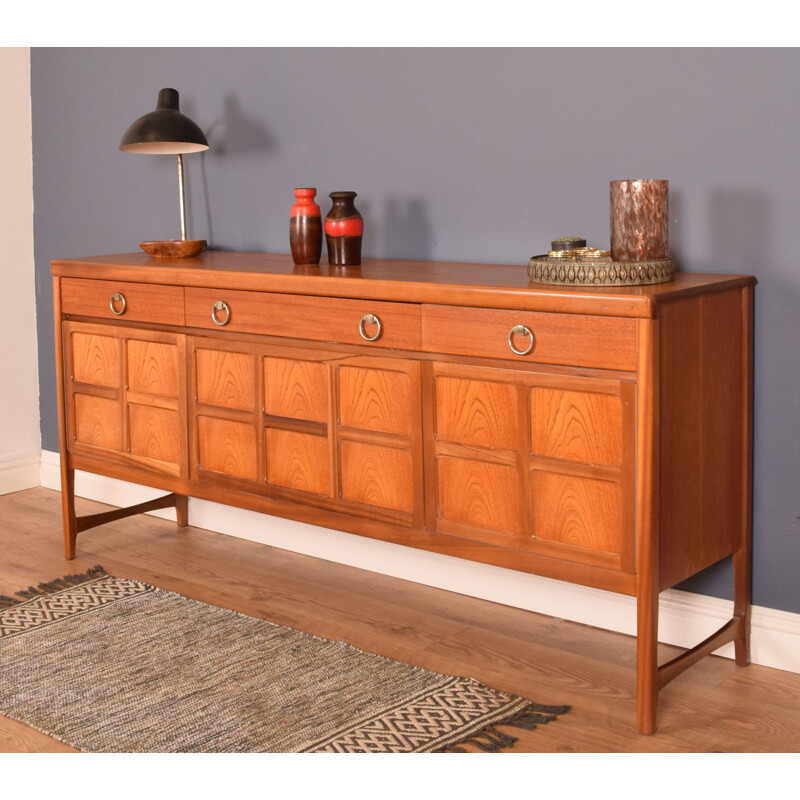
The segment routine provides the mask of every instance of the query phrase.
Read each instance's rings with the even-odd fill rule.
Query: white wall
[[[33,195],[30,72],[30,48],[0,48],[0,107],[3,111],[3,120],[0,126],[0,495],[39,485],[40,444],[33,229]]]

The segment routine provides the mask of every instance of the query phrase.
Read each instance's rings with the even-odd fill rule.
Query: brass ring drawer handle
[[[218,300],[212,305],[211,315],[212,321],[219,326],[224,326],[229,323],[231,316],[231,311],[229,306],[224,301]],[[225,318],[219,318],[216,313],[225,311]]]
[[[116,292],[111,296],[109,305],[111,310],[114,315],[120,316],[125,313],[127,305],[125,296],[120,292]],[[119,310],[117,310],[117,303],[121,304]]]
[[[359,322],[359,333],[363,339],[370,342],[375,341],[381,336],[382,330],[382,326],[378,316],[371,313],[364,315]],[[377,325],[377,329],[374,336],[367,335],[365,331],[365,325]]]
[[[522,356],[529,354],[532,350],[534,346],[534,336],[530,329],[524,325],[516,325],[509,330],[508,339],[508,344],[511,350],[516,354]],[[517,349],[514,344],[514,336],[525,336],[529,337],[529,342],[527,347],[523,350]]]

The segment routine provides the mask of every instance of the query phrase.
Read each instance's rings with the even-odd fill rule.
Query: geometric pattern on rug
[[[9,637],[79,614],[85,613],[106,604],[111,603],[132,595],[153,591],[152,587],[134,581],[118,580],[113,582],[99,581],[60,591],[55,594],[46,594],[22,604],[0,611],[0,637]]]
[[[505,702],[508,712],[514,706],[508,704],[508,696],[501,695],[476,682],[468,682],[459,678],[452,678],[449,684],[440,685],[434,693],[428,692],[394,709],[388,709],[378,717],[361,721],[331,736],[329,740],[316,743],[313,751],[333,753],[362,752],[390,753],[395,752],[419,752],[431,741],[453,732],[458,740],[463,740],[467,731],[474,732],[485,727],[484,717]],[[528,701],[519,698],[516,711],[523,711],[528,705]]]
[[[379,753],[461,751],[467,741],[489,752],[514,745],[516,739],[497,725],[532,729],[569,710],[569,706],[545,706],[486,686],[470,678],[442,675],[234,611],[213,606],[135,580],[113,577],[97,566],[84,575],[71,576],[18,593],[27,599],[0,609],[0,712],[86,752],[188,752]]]

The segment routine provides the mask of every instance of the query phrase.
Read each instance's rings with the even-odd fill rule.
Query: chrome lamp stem
[[[186,232],[185,206],[184,185],[184,179],[182,153],[177,154],[178,166],[179,193],[180,215],[181,240],[185,241],[187,239]]]

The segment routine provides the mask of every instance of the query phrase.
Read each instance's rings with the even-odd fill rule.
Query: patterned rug
[[[69,576],[17,594],[24,600],[0,597],[0,712],[85,752],[186,752],[373,753],[464,751],[466,742],[488,752],[512,746],[516,739],[497,725],[531,729],[569,710],[567,706],[543,706],[514,695],[492,690],[472,679],[441,675],[360,650],[346,643],[326,640],[272,623],[190,599],[135,580],[113,577],[97,566],[85,574]]]

